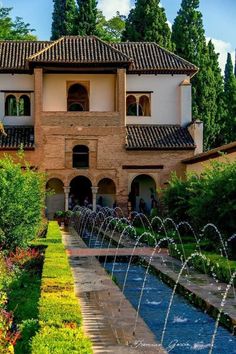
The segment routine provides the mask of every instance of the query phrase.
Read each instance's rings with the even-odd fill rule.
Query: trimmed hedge
[[[206,273],[211,276],[214,274],[217,279],[222,282],[229,283],[231,276],[236,270],[236,262],[234,261],[228,260],[224,257],[219,255],[219,254],[202,250],[201,253],[206,259],[203,263],[203,259],[201,256],[197,256],[192,259],[189,264],[192,264],[196,270],[198,270],[203,273],[207,272]],[[171,246],[169,247],[170,255],[176,258],[180,259],[180,255],[183,254],[182,247],[178,244],[177,247]],[[189,243],[183,245],[185,253],[186,258],[192,254],[197,251],[196,244]],[[236,278],[234,281],[234,285],[236,285]]]
[[[57,222],[50,222],[45,243],[47,247],[45,254],[45,261],[43,269],[42,279],[41,296],[39,304],[39,319],[40,329],[32,341],[32,354],[71,354],[76,353],[87,354],[92,353],[92,346],[90,340],[86,338],[81,328],[82,318],[78,301],[74,293],[73,280],[69,264],[64,247],[61,241],[61,234]],[[42,238],[40,242],[42,245]]]

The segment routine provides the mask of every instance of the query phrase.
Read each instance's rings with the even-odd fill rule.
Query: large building
[[[202,151],[202,126],[197,122],[192,122],[191,105],[191,77],[197,73],[197,67],[154,43],[139,43],[129,42],[110,45],[93,36],[85,37],[76,36],[62,38],[53,42],[29,41],[0,41],[0,118],[5,128],[6,136],[0,133],[0,156],[7,152],[14,155],[21,145],[24,149],[27,159],[31,165],[47,174],[47,186],[54,189],[55,194],[47,198],[48,212],[51,217],[57,209],[66,209],[73,203],[83,204],[85,200],[111,206],[115,204],[127,210],[128,195],[132,202],[133,208],[138,209],[140,199],[143,198],[149,210],[152,194],[166,183],[172,170],[181,173],[185,166],[180,162]]]

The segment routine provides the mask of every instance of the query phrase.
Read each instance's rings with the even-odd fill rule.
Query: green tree
[[[78,6],[78,13],[75,25],[76,29],[76,33],[79,35],[96,35],[97,33],[97,17],[98,13],[97,6],[97,1],[95,0],[77,0]]]
[[[210,40],[207,45],[206,64],[201,73],[200,74],[203,82],[203,86],[202,97],[199,97],[198,103],[199,105],[199,114],[201,114],[201,118],[204,122],[205,127],[204,132],[204,143],[206,148],[213,148],[222,145],[225,141],[225,130],[226,109],[224,99],[224,90],[223,79],[220,68],[218,58],[219,54],[216,53],[214,46],[211,40]]]
[[[122,34],[125,28],[125,16],[121,15],[118,10],[115,16],[108,20],[107,21],[101,10],[98,10],[97,17],[97,34],[100,38],[109,42],[120,42],[122,37]]]
[[[42,219],[42,211],[44,207],[45,195],[45,189],[44,176],[37,172],[31,170],[27,162],[26,163],[20,153],[18,163],[14,163],[10,157],[7,157],[0,160],[0,231],[0,248],[9,250],[13,250],[17,247],[22,247],[27,246],[28,241],[32,240],[36,235],[41,225]],[[22,170],[22,166],[26,166],[24,170]]]
[[[193,117],[202,120],[204,124],[204,147],[207,149],[215,146],[220,139],[223,123],[224,125],[224,115],[222,97],[222,88],[223,83],[219,67],[217,54],[211,41],[207,45],[201,12],[198,10],[199,6],[199,0],[182,0],[181,7],[174,21],[172,28],[172,40],[175,46],[175,50],[178,55],[195,64],[199,69],[199,71],[192,80],[192,91]]]
[[[128,17],[126,21],[126,25],[125,29],[123,33],[122,40],[127,41],[144,41],[155,42],[160,45],[168,49],[172,49],[171,36],[171,32],[167,22],[167,20],[164,8],[160,6],[160,0],[136,0],[135,7],[130,12]]]
[[[75,23],[77,12],[76,5],[74,0],[53,0],[54,4],[54,8],[52,18],[53,19],[52,24],[52,31],[51,40],[55,40],[65,35],[74,35],[76,34],[75,29]]]
[[[234,74],[232,60],[230,52],[229,54],[228,52],[226,65],[225,67],[224,88],[225,98],[225,102],[227,109],[227,117],[226,121],[225,134],[227,138],[226,142],[230,142],[236,140],[236,78]]]
[[[29,24],[28,23],[24,23],[21,17],[16,17],[16,19],[12,20],[10,13],[12,9],[13,8],[0,7],[0,40],[36,40],[36,36],[35,36],[31,33],[35,30],[31,29]]]

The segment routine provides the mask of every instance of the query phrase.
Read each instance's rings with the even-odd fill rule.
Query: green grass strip
[[[61,240],[61,234],[58,226],[56,222],[50,222],[46,239],[44,242],[47,247],[45,254],[45,260],[43,270],[42,279],[41,296],[39,304],[39,321],[40,327],[39,331],[32,340],[32,353],[35,354],[88,354],[93,352],[90,340],[86,338],[81,328],[82,318],[78,300],[74,293],[73,278],[65,250]],[[42,245],[42,238],[40,241]]]

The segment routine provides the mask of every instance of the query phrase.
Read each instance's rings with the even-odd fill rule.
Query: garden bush
[[[236,162],[229,163],[227,160],[224,162],[212,162],[210,166],[204,170],[200,176],[189,174],[184,181],[179,178],[175,175],[172,176],[169,186],[163,191],[163,199],[168,207],[169,216],[176,221],[188,221],[199,230],[208,223],[212,223],[216,225],[222,233],[225,238],[231,236],[236,230]]]
[[[26,247],[29,241],[34,239],[40,229],[42,218],[42,211],[44,207],[45,197],[44,186],[45,184],[44,177],[41,173],[31,170],[29,164],[25,162],[22,153],[19,153],[19,163],[14,163],[11,157],[6,157],[0,160],[0,236],[0,248],[8,250],[13,250],[17,247]]]

